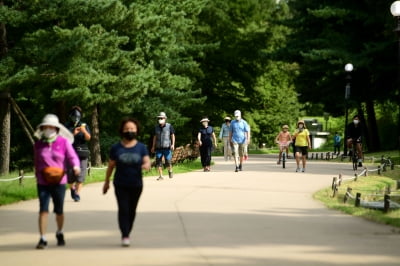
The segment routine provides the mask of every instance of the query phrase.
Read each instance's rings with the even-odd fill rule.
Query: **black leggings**
[[[118,218],[119,226],[121,233],[122,237],[129,237],[131,231],[133,227],[134,219],[135,221],[136,211],[137,205],[143,189],[143,187],[133,187],[119,186],[115,186],[115,193],[118,205]]]

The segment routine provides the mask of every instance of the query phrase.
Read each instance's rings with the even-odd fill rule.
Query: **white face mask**
[[[165,119],[159,119],[158,121],[160,125],[164,124],[165,123]]]
[[[359,122],[359,120],[353,120],[353,122],[356,126]]]
[[[57,132],[55,129],[47,128],[48,129],[44,129],[42,134],[44,135],[42,136],[48,139],[52,138],[56,136]]]

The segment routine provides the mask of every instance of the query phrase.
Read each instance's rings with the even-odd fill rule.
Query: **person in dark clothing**
[[[347,128],[347,134],[346,139],[347,137],[347,145],[350,150],[355,143],[356,147],[359,156],[358,162],[358,166],[362,167],[362,160],[363,156],[362,149],[362,125],[360,124],[360,120],[358,115],[353,116],[353,122],[348,125]]]
[[[205,172],[206,172],[210,171],[211,159],[211,154],[213,146],[213,142],[215,147],[217,147],[217,143],[215,133],[213,127],[208,125],[208,124],[210,120],[206,117],[204,117],[200,122],[202,123],[202,127],[199,130],[197,138],[198,138],[198,142],[200,146],[200,151],[201,161],[204,171]]]
[[[121,233],[122,241],[122,246],[126,247],[130,245],[130,235],[136,215],[136,210],[140,196],[143,190],[142,169],[149,170],[151,166],[150,158],[148,152],[147,147],[136,139],[139,133],[139,123],[136,119],[126,118],[121,123],[119,130],[121,137],[121,141],[113,145],[110,150],[110,158],[103,187],[103,194],[106,194],[109,189],[110,179],[114,169],[116,169],[113,180],[114,188],[118,206],[118,222]]]
[[[74,139],[73,146],[79,158],[80,162],[81,170],[80,175],[76,176],[73,173],[72,169],[69,169],[68,174],[68,183],[70,187],[71,195],[72,199],[76,202],[80,202],[80,193],[87,174],[87,168],[90,152],[87,143],[91,138],[91,134],[89,126],[85,123],[81,121],[82,115],[82,109],[78,106],[73,106],[70,111],[69,116],[70,120],[64,126],[74,135]]]

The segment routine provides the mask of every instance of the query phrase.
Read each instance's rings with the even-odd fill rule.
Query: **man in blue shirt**
[[[244,150],[246,146],[250,143],[250,128],[248,124],[241,116],[241,111],[237,109],[234,113],[235,119],[231,123],[230,127],[229,140],[233,147],[234,152],[235,166],[235,172],[242,171],[242,165],[244,157]]]

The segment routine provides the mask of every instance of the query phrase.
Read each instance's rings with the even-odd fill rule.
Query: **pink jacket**
[[[78,157],[71,143],[65,138],[61,136],[57,136],[57,139],[51,143],[47,143],[40,140],[35,143],[34,148],[34,158],[35,174],[37,179],[37,183],[41,185],[49,185],[44,179],[42,175],[42,171],[45,167],[52,166],[63,168],[65,173],[60,183],[61,184],[67,184],[67,168],[80,167],[80,162]]]

